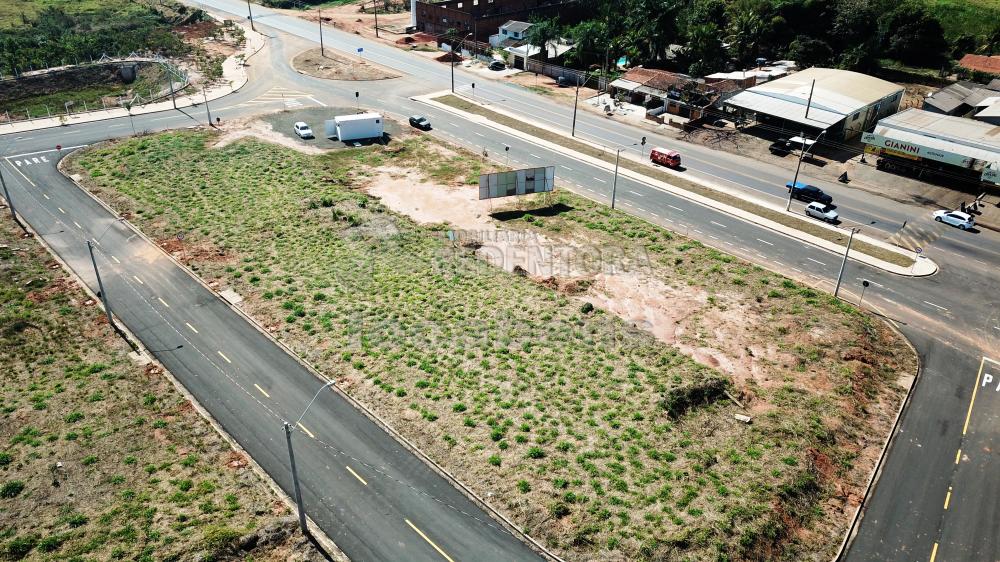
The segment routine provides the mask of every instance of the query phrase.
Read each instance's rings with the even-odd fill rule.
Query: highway
[[[989,231],[973,234],[944,229],[928,242],[925,253],[942,265],[939,274],[921,280],[895,276],[850,262],[843,286],[849,296],[858,293],[861,278],[873,282],[864,299],[895,319],[920,352],[924,367],[848,559],[857,560],[924,559],[975,560],[996,556],[1000,548],[989,529],[999,521],[993,501],[982,501],[995,486],[991,477],[997,470],[994,394],[982,393],[971,408],[973,390],[1000,348],[996,269],[1000,261],[1000,237]],[[229,307],[56,171],[54,145],[84,145],[131,133],[127,118],[0,137],[1,164],[19,212],[58,254],[97,291],[84,239],[99,238],[98,259],[114,312],[156,356],[285,490],[291,490],[280,421],[296,419],[321,382]],[[315,522],[354,560],[524,560],[538,556],[335,392],[323,392],[295,435],[306,503]],[[273,36],[267,59],[251,60],[251,83],[244,89],[213,103],[213,114],[226,119],[283,107],[275,91],[304,92],[324,104],[348,106],[360,90],[362,103],[397,117],[423,112],[434,123],[434,135],[480,151],[484,147],[497,156],[509,144],[511,166],[556,165],[559,185],[601,202],[609,200],[611,172],[408,99],[448,87],[449,69],[445,65],[329,28],[324,35],[326,46],[350,52],[363,44],[367,58],[406,73],[387,84],[324,82],[290,71],[285,61],[317,38],[315,25],[254,6],[255,22]],[[738,256],[831,291],[842,257],[627,178],[618,178],[618,208]],[[688,172],[768,197],[783,198],[787,170],[690,144],[682,148]],[[927,216],[927,210],[810,179],[837,199],[841,214],[873,235],[894,233],[903,221]],[[567,129],[571,109],[519,88],[456,70],[456,84],[467,93],[475,80],[476,94],[539,123]],[[651,145],[677,143],[583,110],[576,127],[586,137],[609,146],[630,145],[646,135]],[[199,107],[134,118],[140,130],[169,129],[205,123]],[[200,3],[243,17],[247,6],[233,0]]]

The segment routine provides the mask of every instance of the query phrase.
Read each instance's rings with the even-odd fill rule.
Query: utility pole
[[[798,161],[792,183],[789,189],[789,195],[786,204],[786,211],[789,211],[793,195],[804,154],[805,154],[809,151],[805,146],[805,141],[804,132],[800,132],[800,136],[803,146],[800,150]],[[824,129],[816,138],[813,144],[815,144],[823,134],[827,131]],[[811,144],[809,148],[811,148]]]
[[[205,105],[207,116],[209,126],[214,126],[212,123],[212,118],[209,107],[207,97],[207,93],[205,88],[203,85],[203,94]]]
[[[577,109],[580,89],[581,85],[579,76],[577,76],[577,81],[572,122],[571,137],[575,137],[575,128],[577,116]],[[585,79],[584,83],[587,81]]]
[[[177,109],[175,93],[173,83],[173,78],[168,65],[167,70],[168,83],[170,88],[170,93],[173,106],[174,109]]]
[[[325,57],[325,52],[323,35],[322,20],[321,9],[318,8],[317,12],[318,12],[319,33],[319,37],[321,46],[321,56]]]
[[[456,56],[461,56],[455,54],[455,46],[453,46],[451,53],[452,54],[451,61],[451,90],[453,94],[455,91],[454,73],[455,59]],[[465,39],[471,35],[471,33],[466,35],[463,39],[458,42],[458,48],[459,54],[461,51],[461,46]]]
[[[616,153],[615,170],[614,175],[612,192],[611,197],[611,208],[615,210],[616,192],[616,188],[618,175],[620,154],[623,149],[619,148]]]
[[[250,0],[247,0],[248,10],[248,16],[249,22],[253,31],[255,31]]]
[[[305,509],[302,501],[300,485],[298,479],[292,444],[291,425],[287,422],[283,422],[284,431],[285,433],[291,471],[293,480],[293,485],[295,500],[298,510],[298,517],[301,530],[304,534],[308,534],[306,519]]]
[[[117,330],[112,318],[112,314],[103,284],[96,261],[93,249],[93,243],[91,240],[87,240],[87,245],[98,284],[99,294],[101,298],[105,311],[109,325],[113,329]]]
[[[848,259],[850,250],[855,232],[861,229],[854,227],[852,227],[847,247],[845,251],[844,256],[838,275],[834,296],[837,297],[839,293],[839,289],[841,285],[842,279]]]
[[[379,30],[377,18],[377,6],[378,0],[373,0],[373,7],[375,19],[375,32],[377,39],[379,36]]]

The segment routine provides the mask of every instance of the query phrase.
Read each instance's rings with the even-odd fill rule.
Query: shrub
[[[495,455],[491,455],[488,459],[488,463],[493,466],[500,466],[501,464],[501,458],[497,455],[493,454]]]
[[[530,448],[527,452],[527,457],[533,459],[540,459],[546,457],[544,450],[539,447],[535,446]]]
[[[526,493],[530,491],[531,487],[528,481],[522,479],[517,482],[517,489],[522,493]]]
[[[223,550],[231,546],[240,538],[241,534],[239,531],[225,526],[217,525],[207,527],[204,532],[203,539],[206,546],[211,549],[216,551]]]
[[[0,467],[7,466],[13,462],[13,456],[9,453],[4,452],[0,452]]]
[[[24,490],[25,486],[23,482],[18,480],[14,480],[5,483],[0,489],[0,498],[13,498],[19,495]]]
[[[74,423],[83,419],[84,419],[84,414],[76,411],[66,415],[64,419],[66,423]]]
[[[28,535],[21,537],[16,537],[6,544],[3,549],[4,558],[11,560],[19,560],[25,558],[35,547],[38,543],[38,535]]]

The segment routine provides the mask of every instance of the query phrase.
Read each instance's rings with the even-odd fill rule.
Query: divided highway
[[[997,557],[1000,545],[989,530],[1000,522],[992,497],[995,472],[997,385],[980,390],[973,407],[973,390],[986,374],[1000,382],[996,365],[982,358],[1000,350],[997,266],[1000,262],[1000,239],[990,231],[974,235],[947,230],[925,252],[943,266],[940,273],[928,279],[903,278],[849,262],[844,283],[849,299],[864,278],[873,282],[864,298],[898,322],[920,351],[924,368],[849,557],[854,560],[928,559],[975,560]],[[291,490],[281,420],[295,420],[322,383],[209,291],[56,171],[54,145],[81,145],[131,133],[127,119],[0,137],[1,165],[19,212],[72,269],[96,289],[84,239],[99,239],[97,258],[114,312],[286,491]],[[324,391],[295,434],[297,460],[311,517],[353,560],[526,560],[539,557],[339,395]],[[320,81],[293,73],[286,64],[300,44],[317,40],[315,25],[254,6],[255,22],[273,34],[269,59],[252,60],[250,84],[239,92],[213,103],[213,114],[228,119],[282,106],[274,89],[307,93],[319,104],[350,106],[360,88],[364,104],[397,117],[413,113],[428,114],[439,137],[495,156],[509,144],[511,166],[556,165],[560,184],[595,200],[608,201],[612,172],[412,101],[408,97],[447,87],[448,66],[328,28],[325,45],[350,53],[362,45],[368,58],[406,73],[405,77],[378,85]],[[842,257],[665,192],[640,181],[618,177],[618,208],[723,250],[831,291]],[[689,173],[769,196],[783,197],[787,171],[705,148],[684,146]],[[478,78],[458,69],[455,78],[461,88],[476,80],[476,94],[539,123],[565,129],[572,110],[515,87]],[[897,204],[839,186],[820,185],[837,197],[843,217],[887,234],[926,210]],[[610,145],[630,145],[645,134],[652,144],[669,144],[667,139],[582,111],[577,128],[587,138]],[[155,130],[200,124],[201,112],[192,110],[135,117],[137,129]],[[234,0],[213,0],[200,4],[242,17],[247,5]]]

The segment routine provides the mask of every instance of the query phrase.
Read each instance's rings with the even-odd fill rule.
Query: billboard
[[[479,200],[546,192],[551,192],[554,188],[554,166],[523,169],[481,175],[479,183]]]
[[[888,137],[873,133],[863,133],[861,140],[864,143],[881,147],[914,157],[920,157],[963,167],[969,167],[972,159],[966,156],[924,146],[916,143],[899,141]]]

